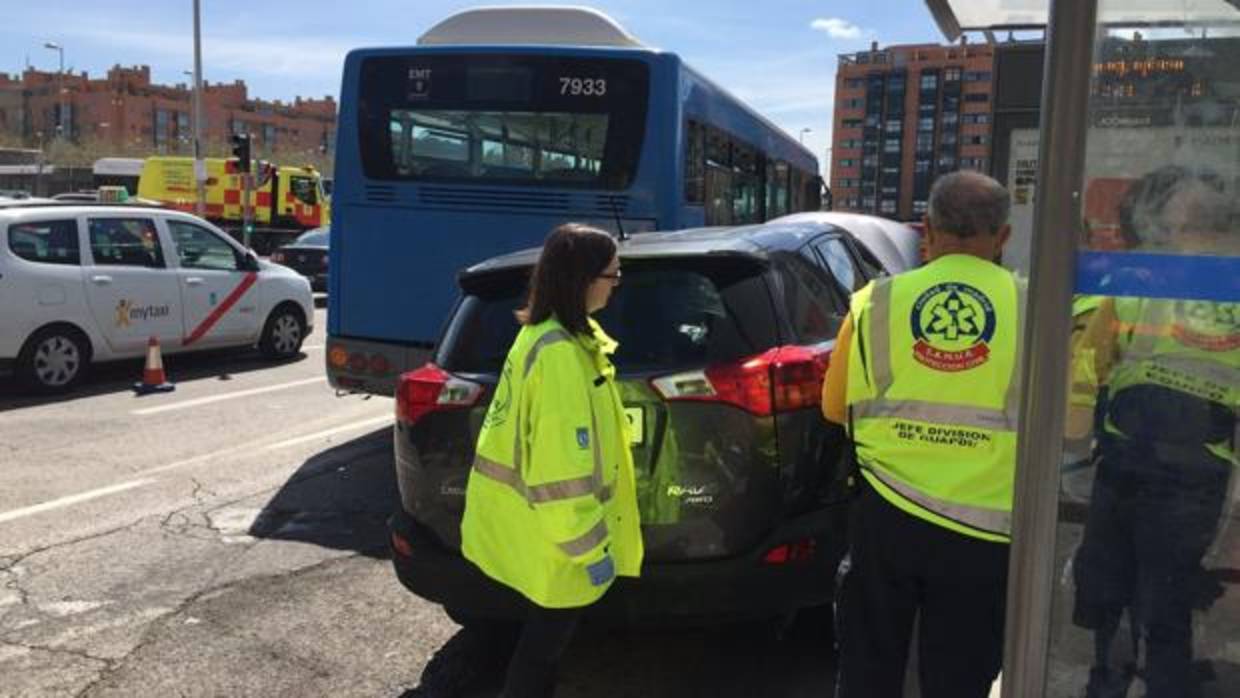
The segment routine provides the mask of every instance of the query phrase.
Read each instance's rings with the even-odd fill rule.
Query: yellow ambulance
[[[257,226],[291,229],[306,229],[328,225],[330,221],[329,201],[324,192],[320,173],[312,167],[280,166],[259,162],[255,169],[255,184],[250,196],[253,213],[252,221]],[[193,213],[196,205],[196,188],[193,157],[148,157],[143,164],[138,185],[138,197],[158,202],[167,207]],[[244,218],[242,173],[236,170],[236,160],[220,158],[206,158],[206,217],[216,223],[242,223]]]

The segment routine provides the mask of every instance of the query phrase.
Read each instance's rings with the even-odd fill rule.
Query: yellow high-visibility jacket
[[[1020,365],[1018,350],[1022,331],[1024,287],[1006,269],[970,255],[946,255],[919,269],[878,280],[854,294],[851,309],[855,335],[849,346],[847,392],[851,429],[862,474],[880,495],[909,514],[968,536],[1001,543],[1009,540],[1018,424]]]
[[[598,600],[617,576],[637,577],[640,572],[643,552],[632,458],[622,403],[614,381],[615,369],[607,357],[617,346],[591,319],[592,336],[573,335],[554,318],[521,329],[508,355],[481,430],[467,489],[462,531],[462,554],[492,578],[516,590],[540,606],[552,608],[580,607]]]

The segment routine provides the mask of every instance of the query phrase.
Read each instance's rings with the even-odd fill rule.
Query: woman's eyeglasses
[[[602,273],[598,275],[598,278],[608,279],[619,282],[622,278],[622,274],[621,270],[617,269],[616,273]]]

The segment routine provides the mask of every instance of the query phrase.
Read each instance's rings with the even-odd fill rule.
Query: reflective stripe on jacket
[[[854,294],[851,310],[856,334],[850,348],[847,398],[856,448],[863,475],[883,497],[908,513],[960,533],[985,540],[1005,542],[1009,540],[1018,419],[1019,349],[1022,332],[1024,286],[1003,268],[969,255],[946,255],[917,270],[876,281]]]
[[[587,568],[610,554],[617,575],[638,577],[643,554],[632,463],[623,408],[614,380],[615,371],[606,355],[614,351],[615,343],[591,320],[594,337],[573,336],[553,318],[537,325],[522,327],[510,351],[478,437],[474,464],[467,488],[462,530],[462,553],[489,576],[518,591],[540,606],[555,608],[585,606],[599,599],[613,579],[592,580]]]
[[[1117,363],[1111,368],[1107,382],[1109,394],[1114,401],[1125,388],[1142,385],[1158,386],[1217,405],[1216,414],[1230,413],[1231,432],[1219,440],[1202,444],[1207,450],[1225,461],[1240,465],[1235,448],[1240,438],[1240,425],[1235,421],[1240,405],[1240,303],[1128,298],[1117,298],[1114,302],[1117,321]],[[1105,428],[1110,434],[1127,437],[1115,425],[1108,414]],[[1161,441],[1156,432],[1137,435],[1142,440],[1156,443]]]

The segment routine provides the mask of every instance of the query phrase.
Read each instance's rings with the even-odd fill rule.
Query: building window
[[[871,196],[872,197],[863,197],[862,202],[862,208],[866,210],[873,210],[876,205],[876,198]]]
[[[887,199],[882,199],[880,207],[880,212],[884,214],[895,214],[897,209],[897,203],[895,200]]]
[[[850,89],[855,88],[859,88],[864,86],[864,79],[860,78],[848,78],[844,80],[844,87]]]
[[[971,93],[964,96],[964,101],[977,103],[988,102],[990,98],[989,94],[985,93]]]
[[[853,98],[845,101],[845,107],[851,109],[856,109],[864,107],[864,100],[860,98]]]
[[[270,124],[263,124],[263,145],[269,151],[275,147],[277,139],[277,131],[275,126]]]
[[[231,131],[233,135],[242,135],[249,132],[248,126],[244,121],[237,119],[232,119],[230,125]]]
[[[856,160],[850,158],[840,159],[840,167],[852,167],[856,165]]]
[[[968,145],[986,145],[988,142],[988,137],[985,135],[972,135],[966,137],[965,143]]]
[[[896,119],[890,119],[886,121],[885,130],[888,133],[899,133],[902,129],[902,120]]]
[[[920,159],[915,161],[915,173],[927,173],[930,171],[932,162],[926,159]]]
[[[956,166],[956,159],[952,156],[941,156],[938,161],[938,166],[939,170],[944,171],[954,170]]]
[[[988,124],[990,121],[990,114],[965,114],[961,117],[962,123],[969,124]]]
[[[991,81],[991,73],[987,71],[969,71],[964,73],[964,80],[969,82],[986,81]]]
[[[154,143],[157,147],[162,149],[167,144],[169,129],[171,122],[171,115],[169,111],[162,109],[156,109],[154,113],[152,133],[154,138]]]
[[[961,70],[958,68],[949,68],[944,71],[944,82],[958,82],[961,78]]]
[[[940,144],[945,146],[957,144],[957,134],[953,131],[944,131],[941,135]]]
[[[897,153],[901,152],[901,144],[899,140],[889,139],[884,141],[883,150],[886,153]]]
[[[842,128],[858,128],[862,126],[862,121],[859,119],[844,119],[842,122]]]
[[[937,88],[938,80],[938,75],[933,73],[927,74],[922,73],[920,80],[920,86],[922,90],[934,89]]]
[[[959,118],[959,114],[956,112],[945,112],[941,118],[942,124],[945,126],[950,126],[956,124]]]
[[[864,157],[862,162],[863,166],[868,167],[877,167],[878,163],[878,159],[877,155],[870,155]]]
[[[934,117],[927,117],[925,118],[920,118],[918,122],[918,131],[933,131],[934,127]]]
[[[912,206],[912,212],[916,215],[923,215],[927,213],[928,209],[928,202],[924,200],[914,200]]]
[[[928,133],[924,132],[918,134],[916,140],[916,151],[921,152],[927,152],[932,150],[934,142],[933,133]]]

